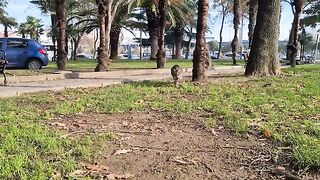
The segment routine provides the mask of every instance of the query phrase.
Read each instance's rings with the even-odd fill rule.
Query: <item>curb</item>
[[[121,70],[117,71],[99,72],[71,72],[69,71],[57,72],[54,74],[39,75],[31,76],[11,76],[7,77],[7,83],[9,84],[22,83],[34,82],[53,81],[57,80],[74,79],[96,79],[108,77],[117,77],[130,76],[149,75],[166,74],[170,74],[171,70],[172,69],[145,69],[141,70]],[[219,66],[214,68],[215,71],[224,70],[231,70],[244,68],[241,66]],[[183,68],[184,72],[187,73],[192,72],[192,68]],[[2,76],[0,79],[0,85],[3,81],[3,77]]]

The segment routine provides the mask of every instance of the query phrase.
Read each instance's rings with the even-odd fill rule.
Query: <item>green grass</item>
[[[310,66],[300,66],[296,69],[285,69],[286,76],[279,77],[253,78],[235,77],[230,77],[205,85],[196,86],[191,83],[182,83],[180,88],[175,88],[171,82],[161,81],[148,81],[131,83],[103,88],[83,89],[78,89],[55,92],[45,92],[32,95],[10,98],[0,99],[0,179],[46,179],[59,172],[64,176],[77,167],[77,162],[89,159],[94,155],[90,147],[98,143],[100,139],[113,139],[111,134],[93,135],[74,139],[62,138],[62,133],[48,129],[44,123],[48,120],[61,115],[72,115],[76,113],[85,113],[89,112],[102,113],[109,113],[133,111],[140,111],[146,109],[162,110],[174,113],[205,113],[210,115],[205,123],[205,127],[211,127],[219,122],[239,133],[243,133],[250,129],[250,124],[257,124],[261,130],[269,130],[272,134],[272,138],[276,141],[281,142],[292,147],[292,162],[300,166],[320,168],[320,66],[315,64]]]
[[[123,69],[147,69],[156,68],[156,63],[155,61],[145,60],[117,60],[113,61],[109,68],[112,70]],[[67,64],[67,70],[81,72],[83,71],[88,72],[92,72],[98,63],[94,60],[78,60],[76,61],[68,61]],[[26,76],[46,74],[56,71],[57,67],[55,63],[56,62],[50,62],[48,66],[41,70],[36,71],[24,70],[8,70],[8,75],[22,76]],[[165,68],[170,68],[174,65],[177,64],[181,66],[182,67],[192,67],[192,60],[168,60],[166,64],[165,63]],[[232,61],[230,60],[213,60],[213,64],[216,66],[230,66],[232,65]],[[243,65],[243,61],[239,61],[239,65]]]

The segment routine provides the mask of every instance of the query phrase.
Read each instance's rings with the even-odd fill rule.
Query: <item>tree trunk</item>
[[[222,6],[222,11],[223,15],[222,16],[222,20],[220,30],[220,32],[219,37],[220,35],[219,43],[219,47],[218,52],[217,59],[220,59],[221,50],[222,46],[223,37],[222,35],[225,21],[226,13],[226,8],[223,4]]]
[[[76,53],[74,48],[75,44],[74,46],[75,42],[74,38],[71,38],[70,42],[71,46],[71,55],[70,60],[76,60]]]
[[[246,69],[245,75],[250,76],[264,76],[279,75],[281,71],[280,66],[278,55],[279,26],[280,6],[281,1],[277,0],[259,0],[258,5],[257,22],[255,27],[253,40],[249,58],[248,63]]]
[[[108,55],[106,51],[107,51],[106,42],[106,23],[105,25],[106,10],[107,8],[105,2],[102,0],[97,0],[98,10],[98,20],[100,32],[100,43],[98,49],[98,54],[97,61],[98,59],[98,64],[95,69],[95,72],[99,72],[106,71],[107,69],[107,61]]]
[[[165,38],[164,40],[165,34],[166,18],[166,14],[167,0],[159,0],[158,6],[159,8],[159,20],[160,18],[159,24],[160,30],[158,42],[159,48],[157,54],[157,68],[164,68],[164,67],[166,60],[165,42]]]
[[[81,39],[82,35],[80,35],[76,38],[73,38],[73,45],[74,43],[73,48],[73,57],[74,55],[73,60],[76,60],[77,50],[79,46]]]
[[[290,57],[291,67],[295,67],[296,65],[296,58],[298,50],[298,35],[300,24],[300,18],[303,6],[303,0],[295,0],[294,3],[295,11],[293,25],[293,43],[288,45],[288,50],[289,48],[291,52]]]
[[[205,39],[205,34],[207,27],[209,4],[208,0],[199,0],[198,3],[198,14],[197,25],[196,46],[194,51],[193,60],[193,73],[192,80],[195,81],[200,81],[198,82],[206,81],[206,76],[205,71],[208,65],[209,59],[208,60],[209,55]]]
[[[179,25],[176,25],[178,26],[174,29],[175,43],[175,53],[173,59],[181,59],[182,51],[182,46],[184,31],[184,27]]]
[[[117,25],[111,27],[110,38],[111,49],[110,58],[111,59],[113,60],[118,59],[118,49],[120,34],[121,30],[121,26]]]
[[[57,40],[56,33],[55,25],[56,23],[56,16],[55,14],[51,14],[51,19],[52,35],[52,40],[54,48],[53,51],[53,57],[56,58],[56,53],[57,55],[56,48],[56,38]]]
[[[256,0],[250,0],[249,3],[249,17],[248,32],[249,48],[250,49],[251,47],[253,38],[254,30],[256,22],[257,11],[258,5],[258,1]]]
[[[237,55],[239,48],[239,43],[238,34],[240,22],[240,10],[241,12],[240,5],[240,0],[234,0],[233,10],[234,14],[233,24],[234,26],[234,36],[233,40],[231,44],[232,49],[232,53],[233,65],[236,65]]]
[[[5,25],[4,28],[4,37],[8,37],[8,26]]]
[[[293,38],[294,34],[293,36],[294,31],[293,33],[294,25],[294,20],[293,20],[290,31],[289,38],[287,45],[286,55],[286,59],[290,60],[292,58],[290,58],[292,55],[291,48],[292,43],[293,45]],[[296,11],[295,13],[294,2],[293,4],[292,0],[290,0],[289,5],[290,3],[292,13],[295,17],[295,15]]]
[[[188,42],[187,43],[187,47],[186,52],[185,59],[188,59],[189,58],[190,50],[191,43],[192,39],[192,36],[190,36]],[[191,31],[191,33],[192,33],[192,32]]]
[[[65,43],[66,35],[66,24],[65,7],[65,0],[56,0],[56,7],[57,25],[58,32],[57,43],[57,50],[58,48],[57,57],[57,62],[58,70],[65,70],[66,68],[67,59],[66,46],[66,41]]]
[[[155,60],[157,59],[156,55],[159,48],[158,42],[159,34],[159,23],[158,25],[159,20],[158,16],[150,9],[148,7],[146,10],[148,25],[148,29],[150,38],[151,46],[151,55],[150,60]]]

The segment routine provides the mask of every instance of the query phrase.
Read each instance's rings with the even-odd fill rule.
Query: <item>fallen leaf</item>
[[[263,131],[263,136],[266,138],[270,138],[272,135],[271,131],[270,131],[266,129],[264,130]]]
[[[84,127],[86,125],[78,123],[73,123],[75,124],[71,124],[74,126],[80,128],[80,127]]]
[[[279,166],[275,169],[278,171],[285,171],[286,170],[285,167],[281,166]]]
[[[80,170],[77,170],[73,171],[73,172],[68,175],[72,177],[84,176],[87,172],[88,171]]]
[[[170,160],[177,163],[181,165],[192,164],[196,164],[196,162],[192,160],[187,159],[187,160],[182,159],[184,158],[178,157],[174,157]]]
[[[91,172],[89,173],[100,174],[109,174],[109,168],[103,165],[100,165],[97,164],[93,165],[86,165],[86,168]]]
[[[211,127],[210,132],[212,135],[217,136],[217,133],[213,127],[212,129]]]
[[[117,179],[129,179],[134,177],[135,175],[136,174],[126,173],[122,175],[118,175],[116,174],[113,176]]]
[[[128,150],[122,149],[124,150],[119,150],[114,153],[114,155],[126,154],[127,153],[132,152],[132,150]]]
[[[52,123],[49,125],[61,127],[66,127],[66,124],[58,122],[53,122],[55,123]]]
[[[109,174],[105,177],[107,177],[107,180],[115,180],[116,179],[114,174]]]

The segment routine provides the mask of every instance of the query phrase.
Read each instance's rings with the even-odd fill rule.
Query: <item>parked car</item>
[[[6,55],[8,63],[7,67],[10,68],[24,68],[36,70],[36,69],[40,69],[44,66],[47,66],[48,62],[48,55],[45,49],[41,44],[36,41],[31,39],[19,38],[0,38],[0,48],[6,52]]]

